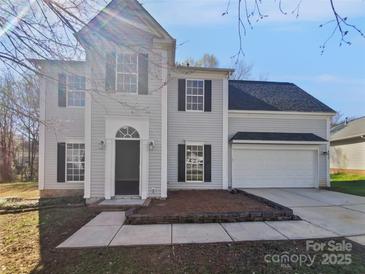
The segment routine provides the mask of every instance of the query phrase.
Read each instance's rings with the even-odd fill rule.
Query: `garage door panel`
[[[314,187],[317,170],[316,152],[313,150],[302,150],[284,149],[279,147],[276,149],[247,149],[235,148],[232,152],[232,187],[243,187]]]

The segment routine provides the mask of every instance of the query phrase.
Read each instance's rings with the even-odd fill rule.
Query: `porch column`
[[[110,138],[106,140],[105,149],[105,195],[105,199],[111,199],[112,193],[113,173],[112,175],[113,170],[112,166],[114,165],[113,158],[113,142]]]

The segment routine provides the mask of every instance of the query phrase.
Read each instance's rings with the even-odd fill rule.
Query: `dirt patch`
[[[196,223],[219,222],[253,221],[266,220],[276,220],[281,219],[289,220],[294,218],[292,210],[257,197],[241,192],[232,193],[228,191],[220,190],[183,190],[179,191],[170,191],[166,200],[152,200],[149,206],[129,211],[126,215],[127,217],[126,223],[131,224],[175,223]]]
[[[139,209],[138,214],[148,214],[154,216],[195,213],[220,212],[248,211],[271,210],[271,207],[246,196],[242,193],[232,194],[228,191],[216,190],[186,190],[182,191],[172,191],[168,193],[168,198],[165,200],[152,200],[149,207]]]
[[[98,213],[88,207],[83,208],[53,209],[16,214],[0,215],[0,273],[8,274],[19,273],[254,273],[365,273],[365,248],[354,243],[350,253],[352,261],[351,265],[325,265],[321,263],[322,253],[307,252],[305,240],[293,241],[266,241],[234,243],[178,245],[131,247],[123,247],[88,249],[56,249],[55,247],[69,237]],[[310,266],[293,263],[288,268],[284,268],[278,263],[266,263],[264,257],[268,254],[280,254],[284,252],[290,254],[308,254],[317,256],[314,264]],[[326,243],[329,239],[315,240],[320,243]],[[338,255],[342,252],[323,252]],[[345,239],[336,239],[337,243]]]

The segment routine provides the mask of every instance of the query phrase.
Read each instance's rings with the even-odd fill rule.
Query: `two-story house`
[[[46,76],[41,79],[41,116],[39,162],[39,187],[43,195],[64,195],[80,193],[87,199],[110,199],[117,196],[148,197],[167,197],[168,190],[181,189],[213,189],[278,187],[312,187],[329,186],[329,140],[330,119],[334,114],[333,110],[293,84],[256,81],[229,81],[233,69],[181,67],[175,65],[176,40],[135,0],[114,0],[75,35],[87,53],[85,61],[77,62],[33,60]]]

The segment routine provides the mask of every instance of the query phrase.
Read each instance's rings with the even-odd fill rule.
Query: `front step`
[[[113,199],[110,200],[142,200],[140,196],[136,195],[117,195],[111,198]]]
[[[119,199],[104,200],[98,204],[98,206],[107,207],[119,207],[138,206],[148,206],[150,199],[147,199],[143,200],[139,198],[140,199],[122,198],[117,198]]]

